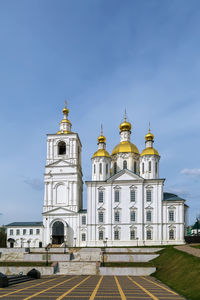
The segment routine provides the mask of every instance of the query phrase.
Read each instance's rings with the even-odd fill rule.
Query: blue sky
[[[78,132],[83,146],[83,167],[84,181],[91,178],[91,156],[97,150],[96,140],[100,131],[100,124],[103,123],[104,133],[107,139],[107,148],[110,153],[119,140],[118,127],[123,118],[124,111],[126,107],[128,119],[132,124],[132,142],[136,144],[141,152],[144,147],[144,137],[147,132],[149,120],[155,137],[155,147],[161,155],[160,166],[160,176],[166,178],[165,191],[174,192],[187,199],[187,203],[190,207],[188,223],[192,223],[200,211],[200,164],[199,160],[200,138],[200,87],[199,83],[200,73],[200,2],[179,0],[170,1],[150,0],[137,1],[99,0],[70,1],[64,0],[56,1],[44,0],[0,1],[0,121],[1,135],[0,158],[0,225],[15,221],[40,221],[43,202],[43,179],[46,151],[46,134],[57,132],[62,115],[61,111],[67,97],[70,111],[69,117],[74,131]],[[86,196],[84,192],[84,204],[86,208]]]

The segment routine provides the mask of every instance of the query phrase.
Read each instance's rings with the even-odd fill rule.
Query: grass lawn
[[[153,265],[157,267],[157,271],[152,275],[185,297],[189,300],[200,300],[200,258],[191,255],[181,251],[174,249],[173,246],[167,246],[160,252],[160,256],[152,261]]]

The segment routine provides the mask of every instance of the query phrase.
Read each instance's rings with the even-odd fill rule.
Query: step
[[[148,276],[155,272],[157,268],[153,267],[100,267],[99,270],[99,275],[110,276],[115,276],[113,275],[120,276]]]

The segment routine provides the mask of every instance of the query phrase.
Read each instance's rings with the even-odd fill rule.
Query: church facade
[[[145,137],[145,148],[140,154],[137,147],[131,141],[131,125],[125,117],[119,128],[120,132],[120,143],[115,147],[110,155],[106,149],[106,140],[101,129],[101,134],[98,138],[98,148],[91,160],[91,181],[86,181],[87,191],[87,210],[82,207],[83,182],[81,157],[82,145],[77,133],[72,132],[71,123],[68,118],[69,111],[66,104],[63,113],[63,118],[60,124],[60,129],[56,134],[47,134],[47,153],[44,180],[44,193],[43,222],[15,222],[7,225],[7,247],[45,247],[50,244],[72,247],[101,246],[135,246],[175,244],[183,244],[186,225],[187,206],[185,200],[174,194],[162,192],[165,179],[159,177],[160,155],[154,147],[154,135],[149,131]]]

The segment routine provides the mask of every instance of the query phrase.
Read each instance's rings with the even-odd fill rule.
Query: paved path
[[[121,276],[50,276],[42,279],[27,282],[6,288],[0,289],[0,299],[16,299],[20,300],[37,299],[37,300],[54,299],[60,300],[63,299],[71,299],[76,300],[80,299],[91,300],[97,299],[99,300],[112,299],[117,300],[121,299],[124,300],[128,299],[143,300],[151,300],[149,299],[158,300],[160,299],[165,300],[183,300],[183,298],[166,286],[158,281],[154,278],[149,276],[145,277]]]
[[[181,246],[176,246],[173,248],[177,248],[175,249],[188,253],[197,257],[200,257],[200,249],[191,247],[188,245],[183,245]]]

